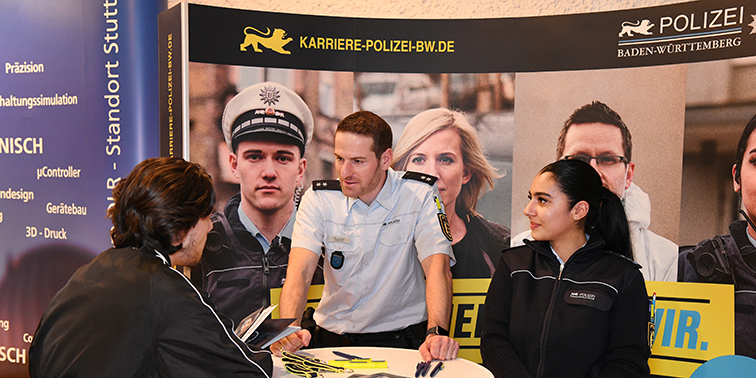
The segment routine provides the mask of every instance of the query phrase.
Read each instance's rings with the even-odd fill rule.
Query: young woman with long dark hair
[[[627,221],[620,199],[602,185],[600,177],[592,167],[584,162],[571,160],[552,163],[542,169],[535,178],[529,192],[530,201],[523,212],[529,219],[534,241],[505,251],[499,262],[487,294],[481,341],[482,363],[498,377],[641,377],[649,374],[648,359],[650,352],[648,341],[649,305],[644,279],[637,264],[633,260]]]

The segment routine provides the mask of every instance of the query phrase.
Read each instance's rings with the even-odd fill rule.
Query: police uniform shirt
[[[424,273],[420,262],[428,257],[440,253],[448,255],[454,263],[450,239],[442,230],[441,222],[446,222],[437,187],[421,181],[402,178],[403,173],[389,169],[384,186],[370,206],[358,199],[346,197],[340,190],[314,190],[310,187],[302,198],[292,236],[292,248],[299,247],[320,255],[321,247],[325,246],[325,285],[322,298],[314,315],[317,324],[334,333],[370,333],[399,330],[427,319]]]
[[[241,222],[244,226],[258,241],[266,254],[269,252],[271,245],[269,241],[263,236],[255,224],[247,216],[242,209],[242,206],[238,206],[237,210]],[[296,216],[296,208],[294,208],[288,221],[286,224],[277,236],[280,241],[283,237],[291,239],[294,224]]]

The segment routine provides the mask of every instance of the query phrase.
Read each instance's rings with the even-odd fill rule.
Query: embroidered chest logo
[[[570,298],[579,299],[583,299],[588,300],[595,301],[596,297],[596,295],[591,293],[579,292],[571,292],[570,294]]]

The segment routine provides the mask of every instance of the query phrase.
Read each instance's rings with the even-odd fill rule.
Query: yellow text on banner
[[[483,306],[490,281],[490,279],[453,279],[453,288],[452,313],[450,328],[450,336],[460,343],[459,357],[475,362],[481,363],[480,349],[480,321],[482,317]],[[316,308],[322,295],[323,285],[312,285],[309,290],[307,298],[307,307]],[[279,303],[281,288],[271,290],[271,303]],[[279,318],[278,307],[272,313],[272,318]]]

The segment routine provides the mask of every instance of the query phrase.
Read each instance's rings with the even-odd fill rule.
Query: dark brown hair
[[[632,153],[632,138],[629,129],[621,118],[619,114],[600,101],[594,101],[574,111],[564,124],[559,135],[557,149],[557,160],[563,157],[565,146],[565,140],[567,132],[572,125],[595,123],[599,123],[618,127],[621,131],[624,157],[630,162]]]
[[[147,159],[138,164],[126,178],[121,180],[113,190],[114,205],[108,209],[108,215],[112,220],[114,226],[110,233],[114,246],[118,248],[130,247],[149,250],[157,250],[170,254],[181,249],[181,245],[177,246],[171,245],[174,240],[183,238],[186,232],[196,225],[199,220],[210,215],[215,203],[215,196],[211,178],[200,165],[177,158],[160,157]]]
[[[335,132],[348,132],[369,137],[373,140],[373,150],[379,160],[384,152],[392,146],[392,131],[387,122],[377,115],[368,111],[359,111],[349,115],[340,121]]]

